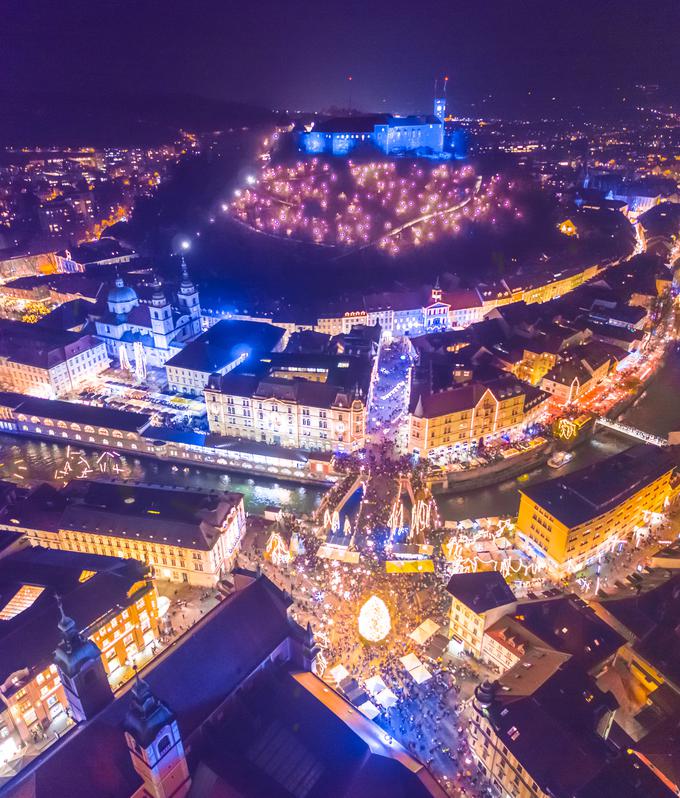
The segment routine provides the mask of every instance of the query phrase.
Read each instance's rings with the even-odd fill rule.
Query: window
[[[171,741],[169,735],[166,735],[159,741],[157,749],[160,756],[171,746]]]

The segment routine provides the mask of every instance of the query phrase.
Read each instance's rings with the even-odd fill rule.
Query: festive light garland
[[[266,545],[265,552],[265,557],[274,565],[278,567],[288,565],[291,561],[291,554],[280,533],[275,530],[270,536]]]

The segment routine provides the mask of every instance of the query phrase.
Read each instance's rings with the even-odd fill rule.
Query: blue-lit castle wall
[[[347,120],[331,120],[310,131],[304,131],[299,134],[299,147],[303,152],[316,155],[321,154],[344,156],[358,149],[377,150],[385,154],[393,154],[418,150],[429,150],[435,153],[442,153],[444,149],[444,129],[442,121],[433,117],[392,117],[386,115],[384,119],[363,127],[351,118]],[[333,122],[337,122],[338,130],[331,129]]]
[[[344,156],[357,152],[379,152],[386,155],[397,155],[403,153],[414,153],[439,159],[466,159],[469,154],[470,141],[468,132],[460,126],[446,130],[443,121],[436,117],[397,117],[389,115],[377,115],[370,117],[355,117],[331,119],[322,122],[312,129],[297,131],[297,146],[304,154]]]

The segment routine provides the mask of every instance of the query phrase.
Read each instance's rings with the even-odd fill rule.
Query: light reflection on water
[[[249,512],[258,512],[268,506],[282,506],[297,514],[310,513],[318,503],[325,489],[315,486],[301,486],[263,477],[252,478],[236,473],[227,473],[202,467],[177,465],[128,455],[121,455],[117,472],[109,469],[104,474],[97,470],[97,453],[93,450],[85,450],[85,459],[92,468],[92,473],[84,473],[80,458],[75,454],[79,447],[71,446],[72,455],[70,461],[73,466],[73,477],[82,474],[91,479],[111,479],[122,478],[138,480],[145,483],[207,489],[227,490],[244,493],[246,508]],[[38,481],[48,481],[63,484],[64,479],[55,479],[55,472],[63,473],[64,465],[67,461],[67,446],[63,444],[20,438],[8,435],[0,435],[0,479],[29,484]]]

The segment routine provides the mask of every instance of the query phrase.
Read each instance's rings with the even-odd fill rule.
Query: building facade
[[[349,356],[272,355],[256,364],[247,364],[224,376],[212,378],[205,392],[210,431],[218,435],[257,441],[277,446],[326,451],[353,451],[363,447],[365,439],[367,403],[373,365],[370,360]]]
[[[515,606],[515,596],[500,573],[494,571],[462,574],[455,574],[450,578],[447,589],[452,598],[450,617],[450,637],[458,642],[465,651],[477,657],[481,657],[485,633],[488,628]]]
[[[521,489],[517,528],[519,541],[532,555],[541,557],[550,571],[562,575],[576,572],[594,557],[611,550],[636,532],[652,525],[660,514],[664,513],[676,492],[673,460],[667,453],[651,445],[642,444],[563,477]]]
[[[7,513],[0,523],[1,528],[23,532],[32,544],[65,551],[72,551],[140,560],[152,568],[156,578],[202,586],[214,586],[233,566],[245,528],[245,514],[242,494],[228,493],[181,492],[170,489],[143,487],[133,485],[74,480],[59,491],[45,483]]]
[[[29,547],[0,558],[0,584],[1,606],[0,644],[3,648],[0,663],[4,709],[0,716],[0,750],[7,754],[42,732],[55,721],[66,722],[67,698],[53,656],[56,643],[56,624],[59,614],[54,592],[59,590],[64,607],[76,620],[78,628],[101,651],[101,661],[107,678],[115,687],[127,675],[132,664],[145,662],[150,656],[158,638],[158,606],[156,590],[146,568],[141,563],[85,554],[74,556],[40,547]]]
[[[377,114],[366,116],[328,119],[299,134],[299,147],[303,152],[313,155],[327,154],[337,156],[346,156],[356,150],[375,150],[387,155],[418,150],[426,150],[442,154],[444,147],[444,125],[442,119],[434,116],[396,116],[389,114]]]
[[[52,398],[66,395],[97,380],[99,374],[109,367],[110,362],[105,345],[91,335],[50,329],[33,324],[0,320],[0,382],[5,388],[22,394]]]
[[[408,448],[411,453],[437,459],[468,450],[471,446],[489,442],[502,435],[518,433],[533,422],[545,397],[540,392],[515,382],[498,380],[488,384],[473,382],[457,385],[435,393],[412,391],[409,419]]]

